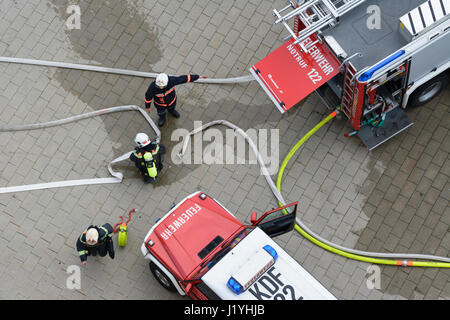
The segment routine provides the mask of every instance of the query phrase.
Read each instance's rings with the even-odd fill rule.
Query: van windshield
[[[228,241],[222,244],[220,250],[213,255],[211,259],[205,260],[201,265],[202,267],[199,272],[198,271],[192,279],[198,279],[200,278],[227,254],[247,236],[250,232],[254,230],[254,227],[246,227],[228,239]]]

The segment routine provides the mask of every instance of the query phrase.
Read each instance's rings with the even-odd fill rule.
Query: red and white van
[[[304,269],[275,242],[270,238],[291,231],[294,227],[297,208],[297,202],[265,213],[259,219],[254,212],[251,217],[251,225],[245,225],[218,202],[204,193],[198,192],[187,197],[173,208],[150,229],[141,248],[143,256],[150,261],[150,268],[154,276],[162,286],[181,295],[187,295],[193,299],[220,299],[245,300],[256,299],[260,300],[273,299],[337,299]]]

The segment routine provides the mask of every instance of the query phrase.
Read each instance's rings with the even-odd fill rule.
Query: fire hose
[[[58,62],[43,60],[27,59],[23,58],[7,57],[0,57],[0,62],[21,64],[39,66],[53,67],[98,72],[122,75],[129,76],[133,76],[147,78],[155,78],[159,73],[154,73],[130,70],[89,65],[77,64],[62,62]],[[253,76],[249,75],[248,76],[236,77],[235,78],[199,79],[195,82],[203,83],[216,84],[230,84],[248,82],[254,80]]]
[[[387,253],[370,252],[357,250],[344,247],[331,242],[321,237],[310,230],[302,221],[297,218],[296,223],[295,230],[313,243],[329,251],[342,256],[352,259],[370,263],[390,265],[420,267],[435,267],[450,268],[450,258],[431,255],[416,254],[396,253],[391,254]],[[282,163],[277,178],[277,190],[281,191],[283,173],[290,160],[297,150],[318,130],[337,115],[337,112],[333,112],[318,124],[301,139],[297,143],[290,151]],[[412,261],[406,259],[411,259],[434,260],[434,261]],[[285,205],[284,199],[278,199],[280,205]],[[435,261],[442,261],[444,262],[433,262]]]
[[[0,132],[22,131],[29,130],[34,130],[48,128],[63,125],[92,117],[103,115],[115,112],[130,111],[138,111],[146,120],[154,131],[156,135],[155,141],[159,143],[161,135],[160,131],[148,114],[138,106],[131,105],[129,106],[123,106],[108,108],[83,114],[74,116],[68,118],[42,123],[23,125],[0,125]],[[108,170],[112,177],[106,178],[82,179],[51,182],[26,185],[19,186],[3,187],[0,188],[0,194],[53,188],[74,186],[100,184],[121,183],[123,179],[123,173],[112,170],[112,165],[128,159],[132,151],[130,151],[111,161],[108,165]]]
[[[313,232],[297,217],[296,221],[295,230],[310,241],[319,246],[333,253],[352,259],[375,264],[421,267],[437,267],[450,268],[450,258],[431,255],[399,253],[383,253],[362,251],[343,247],[324,239]],[[240,128],[225,120],[216,120],[193,130],[185,137],[181,153],[177,156],[181,158],[185,153],[190,136],[215,125],[221,124],[229,127],[245,138],[257,158],[261,171],[280,205],[284,206],[286,203],[281,193],[281,185],[283,173],[293,154],[320,128],[336,116],[337,112],[333,112],[310,131],[297,143],[284,160],[278,174],[277,186],[273,181],[255,144],[249,136]],[[148,77],[155,78],[156,74],[129,70],[109,68],[95,66],[37,60],[6,57],[0,57],[0,62],[5,62],[75,69],[81,70],[112,73],[131,76]],[[64,181],[26,186],[0,188],[0,193],[23,191],[74,185],[108,183],[117,183],[122,181],[123,177],[121,173],[112,171],[111,165],[127,158],[130,152],[114,160],[109,164],[108,169],[114,178],[106,178]],[[36,124],[27,126],[1,127],[0,132],[15,130],[29,130],[43,128],[47,125],[53,126],[62,124],[80,120],[88,117],[107,113],[106,110],[116,109],[110,108],[87,114],[43,124]],[[219,83],[238,83],[252,81],[252,75],[227,79],[200,79],[196,82],[221,84]],[[160,138],[160,132],[151,119],[142,109],[136,106],[128,106],[129,110],[137,110],[141,112],[157,134],[158,142]],[[421,259],[434,261],[413,261],[404,259]]]
[[[310,241],[323,248],[336,254],[355,260],[377,264],[420,267],[441,267],[450,268],[450,258],[431,255],[400,253],[383,253],[362,251],[344,247],[331,242],[312,232],[297,216],[296,221],[295,230]],[[338,112],[333,112],[310,131],[299,141],[284,160],[279,171],[277,181],[277,185],[275,185],[255,144],[248,134],[235,125],[225,120],[219,120],[213,121],[195,129],[190,132],[184,137],[181,151],[178,155],[179,159],[183,157],[187,149],[191,136],[212,126],[219,125],[223,125],[235,130],[235,132],[241,135],[248,143],[256,157],[261,170],[261,174],[263,174],[272,192],[278,200],[280,206],[284,206],[287,204],[281,193],[282,175],[290,159],[301,146],[316,132],[325,124],[336,116]],[[411,261],[411,259],[434,260],[434,261]],[[443,262],[433,262],[435,261],[441,261]]]
[[[128,219],[125,223],[124,218],[124,216],[120,216],[120,221],[113,226],[113,232],[114,234],[119,233],[118,236],[118,245],[122,247],[125,247],[127,243],[128,233],[128,224],[131,220],[132,213],[136,212],[138,210],[134,209],[133,209],[129,211],[128,215]]]

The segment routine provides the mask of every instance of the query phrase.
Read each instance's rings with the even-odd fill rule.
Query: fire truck
[[[297,202],[267,212],[258,218],[255,211],[251,216],[251,225],[243,224],[216,200],[202,192],[196,192],[183,200],[175,206],[149,230],[141,247],[142,254],[149,262],[150,269],[157,281],[166,289],[197,300],[301,300],[305,299],[332,300],[336,299],[328,290],[301,266],[271,238],[291,231],[294,227],[297,208]]]
[[[344,117],[348,119],[352,128],[347,136],[356,135],[370,151],[414,124],[406,113],[408,108],[420,106],[432,100],[446,87],[449,81],[450,59],[450,0],[327,0],[298,1],[278,10],[274,9],[275,23],[283,25],[288,32],[285,43],[262,60],[251,67],[250,71],[279,110],[284,113],[310,94],[315,91],[330,109],[339,108]]]

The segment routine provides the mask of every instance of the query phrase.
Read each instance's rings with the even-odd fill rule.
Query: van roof
[[[260,228],[255,228],[237,245],[202,277],[202,281],[222,299],[241,300],[273,299],[277,297],[292,300],[306,299],[319,300],[335,300],[336,298],[318,281],[301,266],[287,253],[279,246],[265,233]],[[239,295],[233,292],[227,285],[228,279],[247,263],[252,256],[266,245],[270,245],[278,253],[278,258],[275,263],[256,280],[249,288]]]

